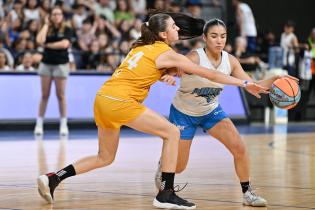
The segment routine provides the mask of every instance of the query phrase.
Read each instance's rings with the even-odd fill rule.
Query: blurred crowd
[[[141,24],[145,21],[146,17],[148,4],[146,0],[41,0],[1,0],[0,5],[0,71],[36,71],[42,58],[44,48],[36,42],[36,37],[49,13],[52,8],[56,6],[62,8],[65,23],[72,29],[71,42],[71,46],[69,50],[70,71],[76,71],[77,69],[90,71],[112,72],[127,54],[132,43],[140,36]],[[191,12],[191,15],[200,16],[201,6],[201,1],[196,0],[180,1],[173,1],[155,0],[151,6],[153,8],[174,11],[182,11]],[[188,43],[180,43],[174,47],[182,48],[187,51],[191,49],[190,42]]]
[[[91,71],[112,72],[125,56],[134,40],[140,36],[141,24],[145,21],[148,8],[162,9],[177,12],[184,12],[196,17],[200,17],[203,9],[202,0],[158,0],[152,1],[138,0],[22,0],[0,0],[0,71],[36,71],[42,57],[43,47],[36,42],[36,37],[51,9],[57,6],[61,8],[64,14],[64,19],[67,25],[72,29],[71,44],[69,51],[70,68],[73,72],[77,69]],[[299,43],[299,39],[294,33],[295,24],[291,21],[284,23],[283,32],[279,38],[271,31],[263,33],[253,33],[246,36],[246,30],[242,30],[242,23],[246,27],[246,23],[239,21],[239,36],[227,43],[226,50],[237,57],[246,71],[258,71],[262,69],[283,68],[287,69],[291,75],[302,77],[307,79],[311,77],[307,69],[313,69],[314,75],[315,41],[315,29],[312,29],[308,38],[302,38],[307,39],[307,43]],[[195,48],[203,46],[202,38],[182,41],[173,46],[175,50],[184,54]],[[242,10],[245,15],[251,8],[235,4],[237,10]],[[217,7],[222,6],[220,0],[212,0],[210,6]],[[241,12],[236,12],[236,16],[241,16]],[[242,1],[233,0],[234,3]],[[238,21],[242,17],[236,17]],[[253,20],[250,24],[256,24]],[[251,19],[247,16],[245,20]],[[302,67],[304,71],[300,72]]]

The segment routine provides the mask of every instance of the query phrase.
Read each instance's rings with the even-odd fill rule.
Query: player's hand
[[[252,82],[248,82],[248,83],[245,88],[247,92],[248,92],[258,98],[261,98],[260,94],[266,94],[270,93],[266,90],[268,90],[268,88]]]
[[[174,77],[170,75],[166,74],[162,76],[160,80],[162,82],[164,82],[168,84],[169,85],[176,86],[176,81]]]
[[[297,83],[299,80],[299,79],[295,77],[288,75],[279,75],[275,76],[275,81],[277,79],[284,78],[288,78],[296,81]]]

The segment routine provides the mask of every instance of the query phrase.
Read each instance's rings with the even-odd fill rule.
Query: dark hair
[[[293,27],[294,29],[295,26],[295,22],[291,21],[293,20],[288,20],[285,24],[286,27]]]
[[[223,26],[226,30],[227,28],[225,24],[222,20],[218,19],[210,19],[209,22],[208,20],[204,26],[203,30],[203,34],[206,35],[209,29],[213,27],[214,26]]]
[[[182,40],[187,39],[191,39],[199,36],[202,34],[203,30],[202,31],[205,21],[201,19],[194,18],[190,16],[180,13],[176,13],[154,10],[149,11],[149,17],[150,17],[148,21],[142,24],[141,29],[141,37],[137,39],[135,43],[131,46],[133,48],[144,45],[152,44],[156,41],[165,41],[159,36],[159,32],[165,32],[167,27],[166,22],[171,17],[175,22],[175,23],[180,29],[178,33],[179,35],[179,39]]]

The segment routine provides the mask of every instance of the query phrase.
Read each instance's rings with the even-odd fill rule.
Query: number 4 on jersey
[[[137,63],[141,58],[144,54],[144,53],[140,51],[140,52],[137,53],[130,57],[127,61],[128,65],[128,69],[131,70],[137,66],[138,65]]]

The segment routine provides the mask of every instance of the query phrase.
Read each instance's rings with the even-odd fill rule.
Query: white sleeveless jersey
[[[195,75],[191,75],[185,74],[181,79],[180,86],[175,95],[173,102],[174,107],[185,114],[193,116],[202,116],[208,114],[214,110],[218,105],[218,97],[224,86],[223,84],[216,83],[209,80],[205,78]],[[196,49],[197,54],[198,52],[200,65],[209,69],[209,71],[219,71],[227,75],[231,75],[231,68],[229,58],[229,54],[222,50],[222,56],[220,65],[216,69],[209,60],[203,48]]]

